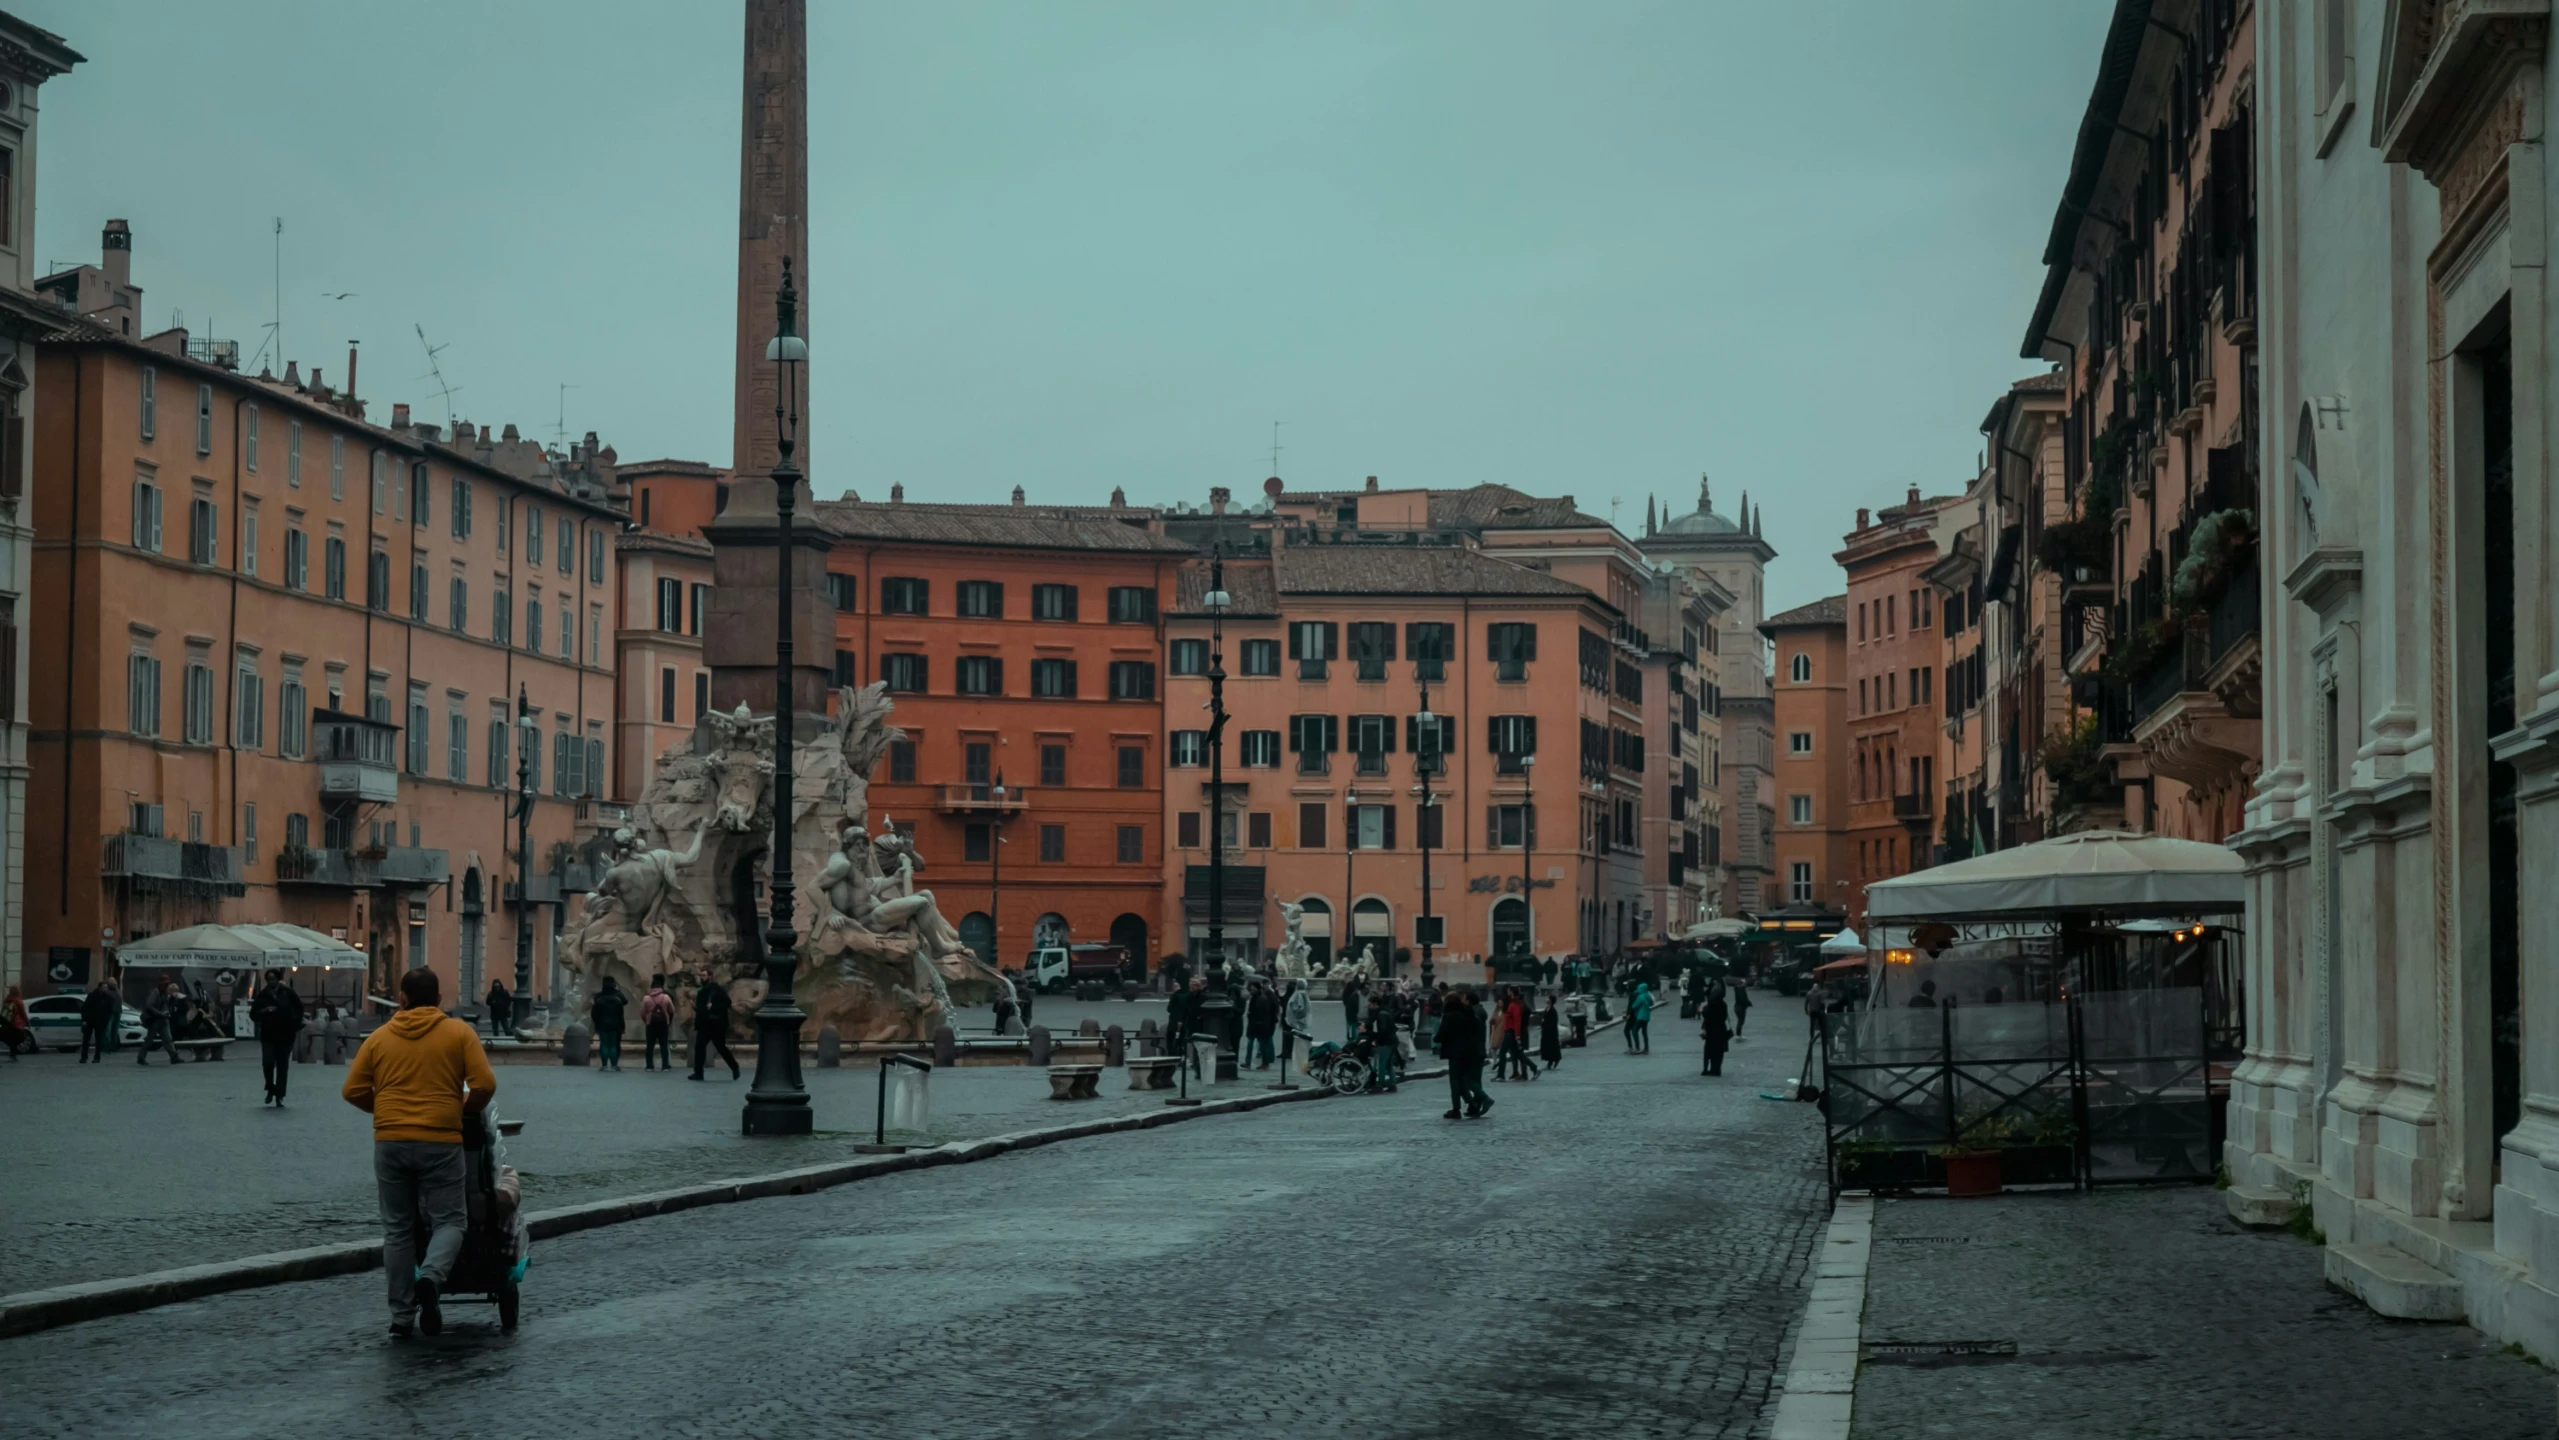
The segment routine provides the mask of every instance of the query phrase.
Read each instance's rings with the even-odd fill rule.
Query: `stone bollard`
[[[296,1063],[308,1064],[315,1062],[318,1037],[317,1027],[307,1024],[298,1032],[293,1045],[293,1055]]]
[[[1102,1031],[1105,1065],[1115,1067],[1124,1065],[1126,1060],[1126,1034],[1122,1026],[1114,1023]]]
[[[816,1065],[820,1068],[841,1068],[842,1039],[840,1033],[834,1025],[830,1024],[821,1028],[816,1041]]]
[[[957,1038],[951,1026],[946,1023],[937,1026],[932,1038],[932,1059],[936,1067],[948,1068],[956,1065],[958,1056]]]
[[[1046,1026],[1033,1025],[1029,1028],[1027,1063],[1033,1067],[1045,1067],[1050,1064],[1053,1049],[1051,1033]]]
[[[1138,1029],[1139,1054],[1143,1059],[1163,1055],[1160,1026],[1155,1019],[1149,1018],[1142,1021]]]
[[[583,1024],[573,1022],[562,1032],[560,1054],[564,1066],[583,1068],[588,1065],[591,1040],[590,1032]]]
[[[1097,1019],[1093,1017],[1086,1017],[1078,1023],[1077,1033],[1079,1037],[1086,1038],[1097,1037],[1101,1032],[1101,1027]]]

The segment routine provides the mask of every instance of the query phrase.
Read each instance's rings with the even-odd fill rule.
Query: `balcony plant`
[[[2097,715],[2084,714],[2071,726],[2058,726],[2048,732],[2040,748],[2039,762],[2053,787],[2055,810],[2066,813],[2120,797],[2108,773]]]
[[[298,879],[308,875],[314,863],[313,853],[307,846],[297,843],[288,843],[279,850],[276,858],[277,874],[284,879]]]
[[[2186,553],[2173,572],[2170,589],[2172,604],[2183,612],[2206,610],[2224,594],[2233,575],[2243,567],[2257,544],[2257,530],[2252,510],[2232,507],[2210,512],[2197,520],[2188,541]]]

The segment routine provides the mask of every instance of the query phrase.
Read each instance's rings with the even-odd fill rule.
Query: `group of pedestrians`
[[[734,1008],[726,986],[705,975],[694,992],[694,1017],[689,1080],[702,1081],[706,1061],[714,1054],[729,1067],[733,1081],[742,1077],[742,1071],[727,1042]],[[655,974],[638,1006],[644,1041],[644,1070],[674,1072],[671,1043],[677,1012],[676,1000],[665,975]],[[621,1050],[631,999],[614,977],[606,975],[589,1005],[599,1071],[621,1071]]]

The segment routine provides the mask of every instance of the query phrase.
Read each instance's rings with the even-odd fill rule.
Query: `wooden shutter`
[[[1324,659],[1330,660],[1340,658],[1338,622],[1320,622],[1323,636]]]
[[[1487,850],[1499,848],[1499,821],[1500,807],[1488,805],[1485,810],[1486,826],[1486,838],[1485,842]]]
[[[1382,829],[1381,848],[1391,850],[1396,848],[1397,842],[1396,838],[1398,805],[1389,804],[1382,807],[1383,824]]]
[[[18,500],[24,493],[24,474],[25,422],[22,416],[11,414],[0,420],[0,498]]]

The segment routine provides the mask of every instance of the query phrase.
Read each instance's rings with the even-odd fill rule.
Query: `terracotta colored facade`
[[[511,702],[522,687],[539,724],[533,834],[537,993],[545,989],[562,888],[582,888],[573,842],[610,769],[613,680],[605,627],[616,586],[612,454],[588,441],[563,456],[505,435],[410,424],[403,404],[388,428],[364,422],[360,404],[289,367],[285,379],[252,378],[187,357],[187,335],[172,331],[136,343],[101,332],[48,353],[37,382],[48,403],[34,443],[48,485],[37,497],[34,772],[27,981],[54,945],[98,968],[103,948],[200,921],[291,921],[342,934],[374,954],[373,994],[387,994],[400,969],[432,966],[454,993],[475,997],[493,974],[513,979],[513,923],[503,899],[516,845],[507,813],[521,748]]]
[[[1863,901],[1848,830],[1849,760],[1848,702],[1851,689],[1846,596],[1832,596],[1773,616],[1760,627],[1771,643],[1776,669],[1771,702],[1777,742],[1773,771],[1777,821],[1773,849],[1783,905],[1816,904],[1847,916],[1851,925],[1863,924]]]
[[[710,705],[710,671],[702,650],[712,574],[710,545],[698,535],[714,514],[721,475],[700,463],[661,460],[620,468],[635,525],[616,540],[622,564],[614,625],[617,682],[614,799],[627,803],[636,800],[653,774],[657,757],[688,740]]]
[[[1905,503],[1871,514],[1863,508],[1837,559],[1846,572],[1848,792],[1846,838],[1857,886],[1927,867],[1933,860],[1941,741],[1936,683],[1941,666],[1937,596],[1924,574],[1940,559],[1939,514],[1953,505],[1953,497],[1923,500],[1914,486]]]

